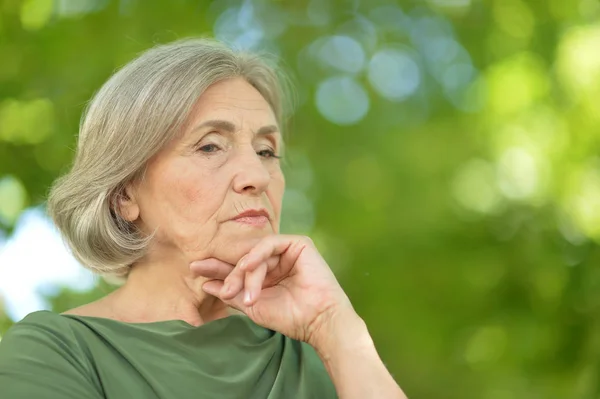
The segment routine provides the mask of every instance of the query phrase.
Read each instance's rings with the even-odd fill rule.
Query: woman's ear
[[[133,222],[137,220],[140,213],[139,204],[137,203],[134,190],[131,184],[128,184],[122,192],[118,195],[117,202],[118,210],[121,217],[125,220],[129,222]]]

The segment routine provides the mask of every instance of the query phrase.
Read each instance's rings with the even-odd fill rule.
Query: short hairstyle
[[[54,183],[48,199],[48,211],[77,260],[95,273],[109,277],[126,277],[134,263],[145,255],[152,237],[143,234],[131,223],[122,218],[118,211],[118,200],[127,184],[142,176],[148,161],[178,134],[195,102],[210,85],[226,79],[241,77],[258,90],[270,105],[282,130],[291,111],[291,95],[289,80],[276,65],[276,60],[270,55],[236,50],[215,40],[202,38],[181,40],[151,48],[113,74],[95,95],[84,112],[80,126],[77,149],[71,170]]]

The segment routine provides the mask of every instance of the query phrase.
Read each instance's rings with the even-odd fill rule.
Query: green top
[[[56,314],[48,311],[33,312],[7,331],[0,344],[0,399],[28,398],[45,399],[142,399],[265,398],[271,399],[306,398],[336,398],[335,389],[320,359],[310,346],[259,326],[245,316],[235,315],[196,327],[179,320],[148,323],[126,323],[109,319]]]

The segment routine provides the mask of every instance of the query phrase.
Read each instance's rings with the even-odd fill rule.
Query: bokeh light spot
[[[427,60],[434,64],[439,64],[446,65],[452,62],[458,55],[462,48],[460,44],[457,41],[450,37],[441,36],[433,38],[423,44],[423,52]]]
[[[489,97],[488,100],[492,111],[500,115],[504,115],[513,113],[527,109],[537,101],[547,95],[549,88],[549,82],[547,78],[547,71],[539,57],[533,54],[527,53],[522,53],[511,57],[493,66],[487,71],[486,76]]]
[[[27,192],[24,186],[19,179],[11,175],[0,178],[0,222],[6,225],[12,225],[17,219],[20,214],[25,208],[27,200]]]
[[[255,49],[259,47],[264,37],[264,32],[259,21],[257,21],[254,15],[254,7],[246,0],[240,8],[233,7],[226,10],[216,19],[214,26],[214,32],[217,39],[229,44],[238,49]]]
[[[331,36],[326,38],[320,43],[318,51],[318,58],[324,66],[332,67],[340,71],[352,73],[357,73],[361,71],[365,63],[365,53],[360,43],[354,39],[346,36]]]
[[[29,101],[19,101],[12,99],[6,100],[0,104],[0,140],[11,142],[17,144],[37,144],[43,142],[53,133],[55,120],[53,103],[50,100],[42,98]]]
[[[56,0],[56,11],[59,16],[68,18],[71,17],[78,17],[90,13],[97,11],[106,5],[107,0],[79,0],[75,1],[71,0]]]
[[[22,26],[25,30],[34,31],[41,29],[46,25],[52,16],[54,1],[52,0],[26,0],[22,3],[21,8],[20,17]]]
[[[364,118],[368,111],[370,103],[368,95],[362,85],[352,78],[347,76],[333,76],[321,82],[318,87],[316,93],[316,105],[320,113],[329,121],[341,125],[351,125],[357,123]]]
[[[559,45],[556,67],[560,81],[572,97],[577,99],[586,94],[592,96],[597,103],[597,96],[600,92],[600,51],[598,51],[600,40],[600,25],[585,27],[579,27],[571,29],[563,36]]]
[[[471,0],[428,0],[428,3],[434,6],[446,8],[468,8],[471,4]]]
[[[469,341],[464,355],[466,360],[471,366],[478,367],[484,364],[492,363],[498,360],[505,350],[507,342],[507,336],[505,330],[499,326],[485,326],[476,330]]]
[[[498,180],[499,188],[506,197],[518,200],[531,198],[537,193],[539,186],[539,173],[535,158],[533,157],[531,153],[523,148],[515,147],[506,150],[502,155],[498,164]]]
[[[523,39],[529,39],[533,33],[535,20],[531,10],[522,0],[503,0],[495,2],[494,3],[493,11],[495,20],[497,24],[502,30],[506,34],[513,37]]]
[[[488,214],[493,213],[499,209],[502,202],[502,198],[495,183],[496,177],[495,169],[491,163],[481,159],[474,159],[463,165],[457,172],[452,182],[452,192],[454,197],[461,206],[469,210],[484,214]]]
[[[593,239],[597,242],[600,242],[600,208],[598,205],[600,202],[600,160],[593,158],[590,162],[574,170],[569,177],[570,184],[568,188],[566,207],[567,212],[571,217],[576,227],[589,237]]]
[[[400,101],[405,99],[414,93],[418,88],[421,82],[421,75],[419,67],[416,61],[407,52],[395,49],[385,49],[377,52],[372,58],[369,64],[368,75],[369,81],[375,90],[382,96],[390,100],[396,101]]]

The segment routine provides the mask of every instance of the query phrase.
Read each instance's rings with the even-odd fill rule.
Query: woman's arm
[[[407,398],[386,368],[379,356],[365,324],[353,310],[349,309],[347,314],[336,317],[332,317],[327,328],[323,328],[315,339],[314,347],[324,364],[332,380],[341,399],[368,398],[405,399]]]
[[[392,399],[406,399],[405,395],[385,367],[378,355],[365,324],[356,313],[326,262],[308,237],[285,235],[272,235],[264,238],[253,247],[248,254],[234,266],[217,259],[206,259],[193,262],[190,266],[195,273],[209,279],[202,287],[205,292],[242,311],[258,324],[281,333],[291,338],[309,343],[319,354],[326,367],[341,399],[363,398]]]

